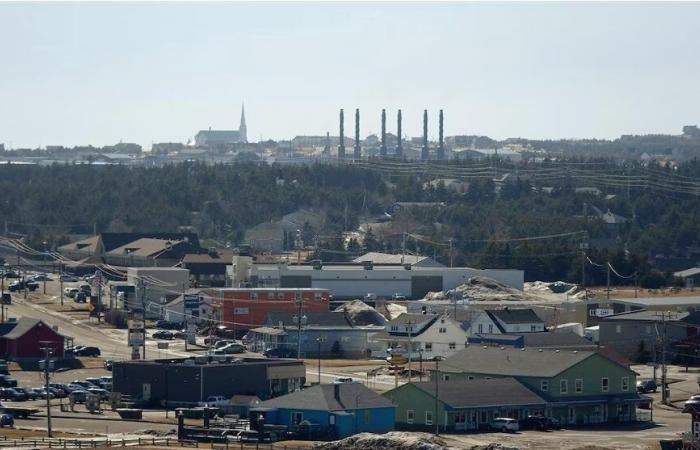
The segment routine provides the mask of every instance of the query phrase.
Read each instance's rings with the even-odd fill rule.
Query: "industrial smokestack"
[[[423,145],[421,155],[421,159],[425,161],[429,159],[428,136],[428,112],[426,108],[423,117]]]
[[[339,125],[339,137],[338,158],[344,158],[345,156],[344,129],[344,110],[340,108]]]
[[[386,113],[385,109],[382,109],[381,118],[381,138],[380,157],[386,157],[387,153],[386,140]]]
[[[354,155],[354,159],[357,160],[361,159],[360,133],[360,113],[358,107],[355,112],[355,138]]]
[[[439,114],[439,144],[437,154],[438,159],[441,160],[445,158],[445,154],[443,134],[443,111],[444,110],[440,109]]]
[[[402,114],[400,108],[397,113],[397,139],[396,156],[401,158],[402,154]]]

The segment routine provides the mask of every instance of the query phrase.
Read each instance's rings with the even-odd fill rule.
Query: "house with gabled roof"
[[[2,358],[16,360],[44,358],[45,354],[43,348],[47,346],[51,348],[52,358],[63,358],[64,354],[65,341],[65,337],[56,330],[41,320],[37,319],[22,317],[15,321],[10,321],[0,324],[0,354]]]
[[[350,382],[318,385],[262,402],[251,410],[251,416],[263,415],[266,424],[287,426],[290,431],[308,430],[309,438],[342,438],[362,432],[385,433],[394,429],[395,407],[391,401],[369,389],[360,383]]]
[[[404,313],[386,323],[384,332],[375,334],[371,339],[377,343],[379,353],[375,356],[386,355],[386,351],[390,349],[394,351],[399,350],[416,361],[420,358],[429,359],[436,357],[447,357],[464,348],[467,341],[467,334],[459,322],[453,319],[447,314],[414,314]]]
[[[547,414],[559,419],[563,424],[586,424],[636,421],[647,416],[639,414],[638,407],[650,407],[652,399],[636,393],[636,373],[628,367],[600,352],[591,350],[561,350],[479,346],[472,345],[439,363],[439,370],[431,372],[431,378],[445,381],[513,377],[547,401]]]
[[[470,334],[491,334],[520,333],[542,332],[546,330],[544,320],[539,317],[533,309],[529,308],[512,308],[507,307],[500,309],[486,309],[471,322],[470,330]]]

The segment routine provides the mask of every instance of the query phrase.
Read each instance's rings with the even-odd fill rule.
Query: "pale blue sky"
[[[337,108],[346,108],[346,130],[352,133],[354,107],[362,108],[362,134],[379,131],[381,107],[388,108],[388,129],[394,131],[395,108],[403,108],[405,134],[418,137],[423,108],[431,110],[431,136],[437,135],[437,108],[445,108],[445,134],[483,134],[498,138],[521,136],[534,138],[613,137],[630,133],[679,133],[682,125],[700,123],[700,4],[558,3],[390,3],[332,4],[310,3],[195,3],[1,3],[0,8],[0,141],[11,147],[84,144],[103,145],[125,140],[151,147],[150,142],[185,141],[201,128],[237,128],[242,100],[246,105],[249,139],[290,137],[299,134],[337,133]]]

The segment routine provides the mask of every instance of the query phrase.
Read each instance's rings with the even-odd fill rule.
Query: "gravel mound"
[[[367,325],[373,325],[384,326],[388,320],[373,308],[360,300],[353,300],[335,309],[335,312],[345,312],[350,317],[354,324],[362,326]]]
[[[430,434],[424,433],[414,433],[390,432],[382,435],[367,433],[361,433],[341,440],[325,443],[317,444],[313,448],[317,450],[447,450],[448,448],[443,440]]]

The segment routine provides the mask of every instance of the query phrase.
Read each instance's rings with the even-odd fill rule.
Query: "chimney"
[[[439,160],[441,160],[445,158],[445,154],[443,134],[443,111],[444,110],[440,109],[439,114],[439,141],[438,152],[437,150],[438,155],[437,156]]]
[[[360,133],[360,113],[358,107],[355,112],[355,138],[354,155],[354,159],[357,160],[361,159]]]
[[[338,154],[338,158],[345,158],[345,154],[344,131],[344,110],[340,108],[339,123],[339,141]]]
[[[381,139],[380,156],[382,157],[386,157],[387,153],[386,142],[386,114],[385,109],[382,109],[381,120]]]
[[[423,117],[423,145],[421,153],[421,159],[425,161],[429,159],[428,136],[428,112],[426,108]]]
[[[402,116],[401,111],[399,108],[397,115],[397,141],[396,154],[397,158],[402,156]]]

